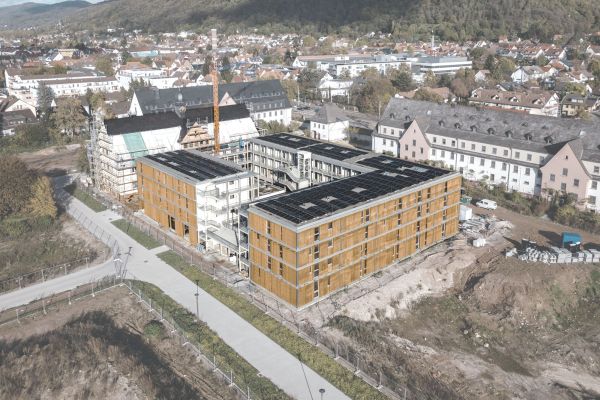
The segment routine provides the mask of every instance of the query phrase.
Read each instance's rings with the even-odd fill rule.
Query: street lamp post
[[[199,280],[195,280],[196,284],[196,289],[197,289],[195,294],[196,302],[196,312],[198,320],[199,318]]]
[[[321,400],[323,400],[324,392],[325,394],[325,390],[326,389],[323,388],[319,389],[319,393],[320,393]]]

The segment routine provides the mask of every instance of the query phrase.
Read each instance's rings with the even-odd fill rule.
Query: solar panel
[[[201,181],[234,174],[243,171],[235,165],[229,165],[225,162],[211,156],[183,150],[178,150],[173,152],[161,153],[160,156],[152,155],[143,157],[154,161],[168,168],[176,171],[182,174]]]

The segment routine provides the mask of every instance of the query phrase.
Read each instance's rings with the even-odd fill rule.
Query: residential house
[[[470,105],[488,108],[502,109],[511,111],[524,112],[530,114],[558,117],[559,113],[559,99],[557,94],[552,92],[539,90],[519,91],[510,91],[495,89],[490,89],[478,88],[473,91],[469,100]]]
[[[580,117],[586,114],[589,114],[596,111],[600,108],[600,98],[589,94],[583,95],[576,93],[569,93],[564,96],[561,102],[561,110],[560,115],[563,117]]]
[[[349,127],[349,119],[344,112],[335,103],[326,103],[318,109],[314,116],[310,118],[310,131],[313,138],[326,141],[342,141],[346,139]]]

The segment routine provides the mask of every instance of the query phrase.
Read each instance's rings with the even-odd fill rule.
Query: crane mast
[[[214,154],[219,156],[220,150],[219,122],[220,115],[219,114],[219,85],[216,67],[216,65],[214,64],[211,72],[213,88],[213,115],[214,137]]]

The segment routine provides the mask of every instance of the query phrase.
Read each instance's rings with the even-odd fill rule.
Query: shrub
[[[164,327],[162,323],[156,320],[152,320],[145,325],[143,331],[145,336],[149,337],[154,338],[162,339],[165,335],[165,331]]]
[[[2,221],[0,228],[2,232],[3,236],[13,239],[22,237],[26,233],[31,229],[28,223],[26,218],[19,217],[21,218],[8,218]]]

